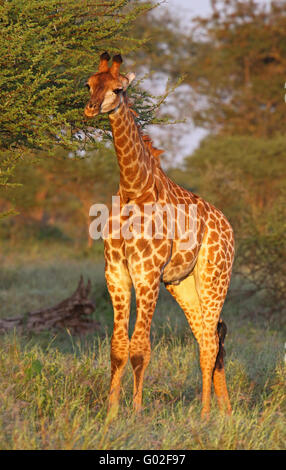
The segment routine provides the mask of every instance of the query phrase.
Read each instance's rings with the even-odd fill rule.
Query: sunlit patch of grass
[[[1,316],[16,315],[32,309],[54,304],[73,292],[81,275],[92,280],[93,286],[91,294],[96,303],[96,318],[101,324],[100,330],[83,338],[72,337],[68,331],[19,335],[14,332],[0,336],[0,449],[281,449],[285,448],[285,383],[284,342],[283,333],[261,321],[239,317],[230,302],[225,305],[223,315],[228,327],[225,343],[226,354],[226,373],[233,414],[228,419],[219,413],[215,397],[212,398],[212,409],[208,423],[201,420],[201,378],[197,345],[181,310],[169,295],[162,289],[152,325],[152,356],[145,375],[143,398],[143,413],[136,417],[132,410],[133,373],[129,362],[123,379],[120,410],[117,418],[110,422],[106,419],[110,369],[110,337],[112,330],[112,308],[105,285],[103,263],[87,258],[72,260],[57,258],[37,261],[37,257],[2,267],[0,297],[2,304]],[[135,310],[133,301],[130,330],[131,335],[135,317]]]
[[[244,366],[236,359],[229,358],[227,372],[231,399],[234,412],[230,419],[220,415],[214,398],[209,423],[200,419],[200,378],[194,344],[191,339],[185,341],[163,337],[154,346],[151,362],[146,374],[144,390],[144,408],[141,417],[134,416],[132,410],[132,369],[128,367],[124,378],[120,413],[114,421],[106,423],[106,404],[109,382],[109,343],[108,338],[91,343],[87,348],[78,341],[72,353],[65,353],[52,346],[44,348],[28,343],[14,335],[7,335],[1,339],[0,362],[1,383],[0,388],[0,448],[5,449],[196,449],[282,449],[285,443],[285,428],[284,424],[285,398],[283,387],[285,380],[285,364],[277,357],[277,364],[269,379],[265,377],[264,385],[260,384],[256,390]]]

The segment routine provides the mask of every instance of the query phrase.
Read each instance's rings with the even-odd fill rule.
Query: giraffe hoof
[[[218,400],[218,404],[221,416],[222,415],[229,416],[232,414],[232,410],[231,406],[229,402],[229,400],[225,400],[219,397]]]
[[[133,406],[133,410],[136,415],[140,415],[142,411],[142,407],[141,404],[134,403]]]
[[[115,419],[116,419],[117,415],[118,415],[119,405],[116,403],[112,403],[110,404],[109,404],[107,412],[106,421],[109,422]]]
[[[201,412],[201,419],[207,421],[209,421],[210,416],[210,412],[209,409],[205,409],[203,408]]]

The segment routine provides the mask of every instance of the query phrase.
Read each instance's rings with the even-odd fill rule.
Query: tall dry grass
[[[143,396],[144,410],[140,417],[134,416],[132,409],[132,370],[129,363],[124,377],[119,416],[114,422],[106,422],[106,402],[109,384],[109,341],[112,329],[112,310],[104,280],[102,259],[86,257],[74,259],[68,251],[66,256],[44,257],[23,255],[4,259],[0,272],[0,286],[1,316],[15,315],[55,303],[73,291],[81,274],[92,279],[93,285],[92,296],[97,305],[96,317],[101,323],[100,331],[82,338],[72,337],[68,331],[20,335],[15,332],[0,336],[0,449],[281,449],[285,448],[285,388],[284,333],[256,317],[241,315],[230,300],[225,304],[223,316],[229,330],[226,340],[226,374],[234,413],[229,419],[219,414],[214,396],[210,420],[206,423],[200,419],[201,380],[198,358],[198,348],[181,310],[163,288],[154,317],[152,329],[152,358],[146,373]],[[133,299],[130,330],[134,324],[135,312]]]

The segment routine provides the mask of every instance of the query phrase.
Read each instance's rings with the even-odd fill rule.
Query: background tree
[[[213,0],[211,12],[207,17],[195,17],[188,28],[166,10],[159,16],[156,9],[148,14],[152,19],[148,24],[138,19],[137,37],[153,39],[141,48],[137,61],[157,72],[172,77],[184,76],[184,87],[181,95],[175,95],[176,107],[180,106],[183,111],[193,119],[195,124],[211,132],[235,135],[275,136],[278,132],[284,132],[286,52],[286,4],[284,0],[272,1],[270,5],[262,1],[248,0]]]
[[[32,241],[33,237],[38,239],[55,237],[64,241],[73,240],[78,243],[84,243],[87,239],[90,247],[92,241],[89,237],[89,226],[90,222],[89,213],[90,206],[97,202],[109,204],[111,200],[110,195],[116,193],[118,182],[118,174],[117,161],[112,148],[105,147],[98,151],[91,152],[82,157],[69,156],[64,149],[56,148],[53,156],[48,156],[44,153],[39,156],[41,164],[35,164],[34,158],[27,157],[16,166],[13,178],[20,184],[16,192],[14,188],[7,188],[2,198],[2,210],[8,209],[10,201],[18,209],[18,215],[2,222],[2,238],[5,234],[14,242],[19,242],[24,239]]]
[[[190,58],[189,82],[194,91],[193,96],[197,98],[193,116],[198,125],[226,134],[264,136],[271,137],[284,130],[285,99],[284,94],[286,63],[286,1],[273,1],[268,8],[262,1],[213,0],[213,14],[207,19],[198,18],[195,22],[195,28],[186,51]],[[182,61],[182,73],[187,65],[188,61]],[[206,97],[206,102],[202,103],[201,97]]]

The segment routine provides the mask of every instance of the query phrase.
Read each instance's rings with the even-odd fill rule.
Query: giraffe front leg
[[[107,266],[106,271],[106,277],[108,289],[112,301],[114,313],[114,323],[113,334],[111,340],[111,350],[110,354],[111,362],[111,376],[109,396],[109,411],[113,416],[117,415],[119,404],[121,380],[129,355],[129,340],[128,331],[130,307],[131,289],[131,280],[128,271],[122,266],[118,265],[116,269]]]
[[[111,375],[109,397],[109,404],[108,409],[113,411],[116,416],[118,410],[119,404],[120,392],[121,380],[126,364],[128,360],[129,342],[129,338],[125,331],[125,325],[123,328],[119,322],[118,327],[114,327],[113,334],[111,340],[111,352],[110,356],[111,360]],[[122,312],[116,312],[114,316],[115,321]]]
[[[130,343],[130,358],[133,369],[134,380],[133,397],[133,406],[135,412],[140,412],[142,407],[142,397],[144,374],[150,360],[151,352],[150,333],[151,323],[156,304],[159,291],[159,277],[154,276],[153,283],[145,281],[136,283],[135,288],[136,296],[137,318],[133,334]]]
[[[132,337],[130,345],[130,358],[133,369],[134,380],[133,395],[133,408],[136,413],[140,412],[142,407],[142,398],[143,386],[144,374],[147,367],[149,363],[151,354],[151,348],[149,335],[140,331],[136,331]]]

